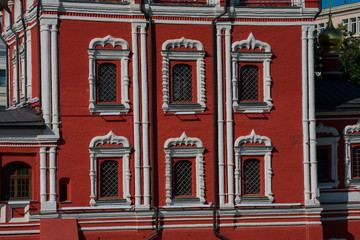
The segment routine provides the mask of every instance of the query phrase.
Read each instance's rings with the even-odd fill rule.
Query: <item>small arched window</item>
[[[243,187],[244,195],[257,195],[261,193],[261,188],[260,167],[260,161],[257,159],[248,159],[244,161],[243,166]]]
[[[193,191],[192,187],[193,185],[192,172],[192,162],[188,160],[179,160],[181,161],[177,161],[174,165],[174,197],[188,196],[192,196],[193,195]]]
[[[18,200],[31,199],[32,189],[32,173],[31,168],[28,164],[21,162],[14,162],[7,164],[3,167],[2,172],[2,200]]]
[[[259,99],[259,93],[258,95],[259,90],[258,77],[259,71],[257,66],[251,65],[246,65],[241,67],[240,72],[240,78],[239,91],[240,101],[258,101]]]
[[[360,176],[360,146],[358,146],[353,148],[352,170],[353,178],[359,178]]]
[[[109,63],[103,63],[98,66],[98,76],[97,74],[98,80],[98,103],[116,103],[118,99],[117,88],[117,68],[115,64]]]
[[[118,162],[113,160],[105,160],[107,161],[102,161],[100,164],[100,176],[99,187],[100,197],[103,198],[115,198],[119,197],[119,169]]]
[[[68,178],[61,178],[59,182],[59,198],[60,202],[65,202],[70,201],[70,179]]]
[[[331,180],[331,176],[330,165],[331,167],[330,157],[329,152],[330,154],[330,149],[324,148],[317,148],[317,168],[318,180],[322,181],[327,180]]]
[[[192,102],[193,98],[192,74],[192,68],[190,65],[186,64],[176,64],[172,69],[172,98],[173,102]]]

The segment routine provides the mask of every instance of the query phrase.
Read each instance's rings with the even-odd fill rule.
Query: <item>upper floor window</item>
[[[349,125],[344,128],[345,151],[345,186],[356,186],[360,185],[360,120],[354,125]],[[356,200],[360,200],[357,197]]]
[[[2,200],[23,200],[32,198],[32,173],[31,168],[28,164],[21,162],[14,162],[7,164],[3,167],[2,172]]]
[[[204,59],[205,53],[203,45],[199,41],[182,38],[181,39],[167,40],[162,46],[163,66],[162,70],[163,74],[163,103],[162,107],[165,112],[179,112],[200,111],[204,111],[206,107],[205,100],[205,66]]]
[[[346,30],[349,30],[349,25],[348,27],[349,23],[348,25],[348,19],[344,19],[343,21],[342,19],[342,23]]]
[[[128,112],[130,108],[129,91],[129,83],[128,64],[130,51],[128,43],[124,40],[120,38],[114,38],[110,35],[103,38],[95,38],[90,42],[88,51],[89,57],[89,80],[90,92],[89,109],[91,113],[101,112]],[[111,44],[112,48],[107,47]]]
[[[274,201],[272,190],[272,183],[271,154],[273,147],[271,141],[268,137],[257,135],[253,129],[251,134],[246,136],[242,136],[236,139],[234,147],[235,149],[235,200],[236,204],[247,203],[270,202],[270,203]]]
[[[256,40],[255,39],[251,32],[247,40],[238,41],[232,44],[232,62],[233,68],[232,79],[234,96],[233,97],[233,107],[235,111],[255,112],[269,111],[272,109],[271,88],[270,64],[272,55],[272,51],[269,44]]]
[[[117,136],[111,131],[107,135],[94,137],[89,145],[90,157],[90,178],[91,188],[90,205],[94,206],[98,205],[115,204],[131,205],[130,182],[130,178],[131,174],[129,161],[130,157],[131,147],[129,142],[125,137]]]
[[[192,102],[193,98],[193,89],[192,72],[192,68],[190,65],[186,64],[176,64],[172,69],[172,98],[173,102]]]
[[[356,33],[356,18],[350,18],[350,27],[349,31],[353,32],[351,33]]]
[[[166,190],[166,205],[175,205],[190,204],[203,206],[205,203],[205,184],[204,175],[205,171],[204,166],[203,153],[205,149],[200,139],[187,137],[184,131],[180,138],[171,138],[166,141],[164,145],[165,156],[166,174],[165,172],[166,178],[165,182]]]
[[[352,177],[355,178],[360,178],[360,146],[355,146],[357,147],[353,147],[352,152]]]
[[[318,147],[317,150],[317,169],[318,179],[320,182],[324,181],[328,181],[330,178],[331,180],[331,167],[330,153],[329,155],[330,149],[326,147]]]
[[[257,66],[251,65],[246,65],[241,67],[240,71],[239,96],[240,101],[258,101],[259,99],[259,93],[258,95],[259,90],[258,77],[258,73],[259,71]]]

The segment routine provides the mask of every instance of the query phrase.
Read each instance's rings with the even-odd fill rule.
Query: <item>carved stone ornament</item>
[[[238,41],[232,44],[232,51],[237,51],[238,49],[242,49],[245,47],[250,50],[250,47],[253,51],[254,50],[257,48],[259,48],[261,50],[265,49],[265,52],[270,52],[272,51],[270,46],[269,44],[255,39],[253,34],[251,32],[246,40],[244,40]]]
[[[194,145],[198,147],[203,147],[203,144],[200,139],[196,138],[191,138],[187,137],[186,133],[184,131],[181,136],[178,138],[171,138],[166,141],[164,145],[164,148],[169,148],[173,146],[180,145],[184,145],[185,147],[188,145]]]
[[[357,123],[358,124],[346,126],[344,129],[344,135],[351,133],[358,132],[360,131],[360,118]]]
[[[162,46],[162,50],[165,51],[169,50],[170,48],[174,48],[178,47],[179,48],[183,46],[186,48],[189,47],[193,48],[196,47],[198,51],[204,51],[204,48],[200,41],[188,39],[187,39],[183,37],[179,39],[171,39],[164,42]]]
[[[337,136],[339,135],[337,129],[334,127],[325,126],[321,123],[319,123],[316,128],[316,133],[328,133],[334,135],[332,136]]]
[[[117,46],[121,46],[123,50],[128,50],[129,48],[129,47],[128,43],[124,40],[120,38],[115,38],[110,35],[107,36],[103,38],[98,38],[92,39],[89,45],[89,49],[95,49],[97,45],[106,46],[107,44],[111,44],[114,48]]]
[[[242,145],[248,143],[256,143],[265,144],[265,146],[272,146],[271,140],[267,137],[263,136],[260,136],[255,133],[254,129],[253,129],[250,135],[240,137],[236,140],[235,145],[236,146],[240,147]]]

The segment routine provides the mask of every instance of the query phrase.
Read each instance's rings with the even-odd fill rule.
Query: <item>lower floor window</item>
[[[119,165],[117,161],[113,160],[105,160],[103,161],[99,161],[99,188],[100,198],[115,198],[119,197]]]
[[[352,168],[353,178],[359,178],[360,176],[360,146],[357,146],[353,148],[352,155]]]
[[[2,197],[3,200],[14,200],[31,199],[31,189],[32,181],[31,168],[28,164],[21,162],[13,162],[8,164],[3,167],[2,174],[3,178],[2,185],[3,192]]]
[[[243,194],[246,195],[257,195],[261,194],[261,190],[260,171],[260,161],[257,159],[248,159],[243,162]]]
[[[193,185],[192,172],[192,162],[188,160],[179,160],[181,161],[177,161],[174,165],[174,195],[175,197],[188,196],[192,196],[193,194],[193,190],[192,183]]]
[[[322,148],[317,148],[317,172],[319,181],[322,181],[331,180],[330,157],[330,148],[320,147]]]

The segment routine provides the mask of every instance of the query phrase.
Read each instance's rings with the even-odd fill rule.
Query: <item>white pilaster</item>
[[[26,35],[27,40],[26,42],[27,60],[26,58],[27,64],[26,63],[27,68],[26,70],[27,72],[27,84],[26,88],[28,100],[32,98],[32,57],[31,50],[32,52],[31,43],[31,30],[27,29],[26,31],[27,37]]]
[[[56,195],[57,197],[56,188],[56,147],[51,147],[49,153],[49,186],[50,196],[49,201],[51,202],[55,202],[56,204]]]
[[[47,173],[47,158],[46,149],[45,147],[41,147],[40,150],[40,200],[41,204],[44,204],[47,200],[47,177],[46,179]]]
[[[97,184],[96,179],[96,168],[95,170],[96,162],[95,164],[96,160],[94,153],[90,154],[90,177],[91,187],[90,204],[91,206],[95,206],[96,204],[96,194],[97,196],[96,189]]]
[[[132,28],[132,33],[133,63],[133,104],[134,138],[134,168],[135,168],[134,172],[135,176],[134,175],[135,181],[135,207],[139,207],[141,204],[141,161],[140,156],[141,158],[140,134],[140,107],[139,100],[140,96],[139,91],[139,76],[138,43],[138,25],[133,23]]]
[[[142,24],[140,28],[141,52],[141,92],[142,98],[141,96],[142,102],[141,106],[142,112],[142,133],[143,169],[144,176],[143,177],[144,199],[144,206],[150,206],[150,175],[149,152],[149,125],[148,96],[148,92],[147,69],[147,55],[146,28],[146,24]]]
[[[309,172],[310,168],[309,155],[309,139],[308,116],[308,87],[307,80],[308,76],[307,55],[307,27],[303,25],[302,30],[302,114],[303,136],[303,153],[304,175],[304,199],[305,203],[310,200],[310,176]]]
[[[232,90],[231,67],[231,32],[230,34],[231,27],[227,27],[225,30],[225,62],[226,70],[225,74],[226,82],[226,133],[227,139],[226,143],[227,147],[227,166],[228,188],[228,206],[234,206],[234,172],[233,149],[233,121],[232,98]]]
[[[218,114],[217,119],[218,117],[218,163],[219,185],[219,205],[224,207],[225,203],[225,174],[224,151],[224,121],[223,86],[223,58],[222,53],[223,55],[222,48],[222,34],[223,28],[218,26],[217,33],[217,83],[218,87],[217,100]]]
[[[316,144],[316,130],[315,107],[315,92],[314,69],[314,26],[308,28],[308,75],[309,97],[309,124],[310,146],[310,152],[311,174],[311,195],[312,193],[311,199],[315,200],[319,195],[318,185],[317,168]]]
[[[50,29],[48,24],[42,24],[40,28],[41,34],[41,92],[41,97],[42,105],[43,117],[47,126],[51,129],[51,80],[50,71],[51,67],[50,65],[51,61],[50,56]]]
[[[52,125],[54,132],[58,134],[59,128],[59,108],[58,97],[59,99],[58,92],[58,38],[58,31],[57,26],[56,24],[52,24],[51,31],[51,72],[52,96],[51,101],[52,99]]]

